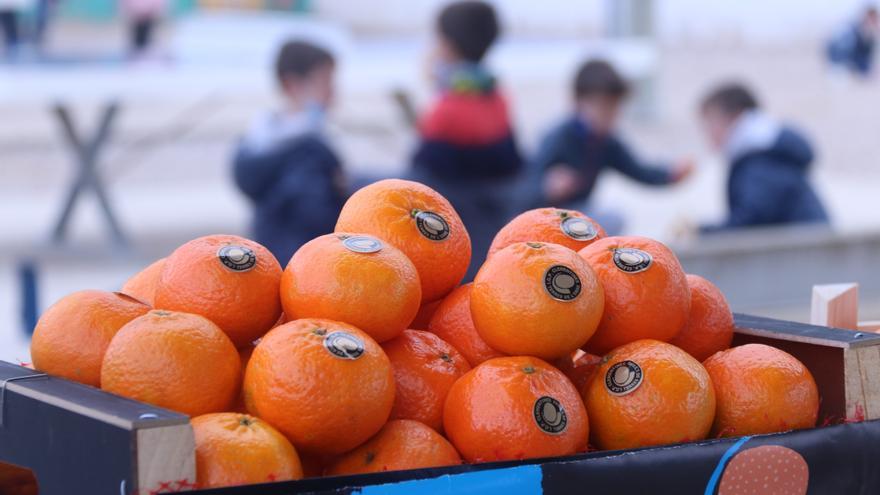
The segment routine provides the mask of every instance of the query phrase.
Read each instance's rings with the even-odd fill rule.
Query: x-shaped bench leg
[[[53,231],[52,238],[54,243],[61,243],[65,236],[74,208],[81,193],[91,190],[97,198],[102,212],[109,226],[114,240],[121,245],[126,244],[126,239],[116,218],[97,169],[98,154],[109,139],[113,123],[120,106],[115,102],[110,102],[103,108],[97,132],[87,141],[78,133],[68,106],[61,104],[54,105],[53,110],[61,125],[65,138],[78,166],[78,172],[70,187],[62,210]]]

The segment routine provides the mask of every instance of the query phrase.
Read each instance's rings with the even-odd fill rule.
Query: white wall
[[[658,37],[662,42],[746,42],[753,43],[813,40],[824,38],[844,21],[852,17],[869,2],[861,0],[655,0],[655,24]],[[609,3],[621,0],[490,0],[498,9],[511,35],[552,37],[597,36],[603,33]],[[432,18],[447,0],[314,0],[318,15],[343,23],[361,32],[387,32],[411,35],[430,33]]]
[[[824,38],[844,22],[853,18],[868,2],[861,0],[657,0],[655,20],[656,32],[660,39],[667,42],[696,41],[743,41],[753,43],[811,40]]]

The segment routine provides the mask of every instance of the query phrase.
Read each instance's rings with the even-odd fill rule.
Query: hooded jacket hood
[[[814,152],[805,138],[795,131],[784,126],[761,111],[754,110],[743,113],[736,121],[724,151],[729,161],[734,164],[753,154],[765,154],[773,157],[775,162],[798,167],[804,169],[808,168],[814,159]]]

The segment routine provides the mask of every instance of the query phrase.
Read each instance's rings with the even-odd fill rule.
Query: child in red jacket
[[[496,80],[483,63],[483,59],[499,34],[500,29],[494,8],[482,1],[460,1],[447,5],[438,16],[436,25],[437,39],[432,68],[438,95],[433,105],[422,117],[419,123],[420,142],[413,158],[413,167],[416,178],[435,188],[449,199],[462,218],[471,236],[473,253],[470,275],[479,267],[494,235],[512,215],[510,195],[514,180],[520,171],[522,164],[510,123],[506,100],[497,89]]]

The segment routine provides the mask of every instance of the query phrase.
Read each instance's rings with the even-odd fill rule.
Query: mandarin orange
[[[716,395],[709,375],[699,362],[677,347],[656,340],[644,339],[621,346],[605,356],[594,377],[582,391],[591,422],[592,444],[601,449],[617,450],[705,439],[711,428],[716,406]]]
[[[41,371],[96,387],[100,386],[101,365],[107,348],[113,337],[125,324],[149,311],[148,305],[126,294],[94,290],[86,290],[72,293],[59,300],[42,314],[35,328],[31,343],[31,355],[34,367]]]
[[[197,482],[200,488],[212,488],[275,481],[294,480],[304,477],[299,457],[293,445],[280,433],[266,422],[245,414],[224,412],[203,415],[193,418],[191,422],[195,438],[196,451]]]
[[[578,252],[590,265],[600,280],[604,289],[605,301],[604,311],[598,329],[584,348],[587,352],[602,355],[619,346],[641,339],[652,339],[668,341],[677,335],[686,323],[690,309],[690,295],[685,274],[676,256],[663,243],[642,237],[610,237],[599,240]]]
[[[200,315],[160,310],[153,310],[133,320],[120,329],[108,346],[101,368],[101,387],[106,391],[194,416],[227,410],[232,404],[239,389],[242,362],[234,345],[218,326]]]
[[[281,300],[285,315],[290,319],[311,318],[322,318],[346,322],[362,330],[381,343],[397,336],[410,324],[418,312],[421,301],[421,289],[418,273],[412,263],[400,250],[369,235],[336,233],[316,238],[301,247],[293,256],[284,271],[281,281]]]
[[[245,346],[261,336],[273,326],[281,314],[279,291],[282,270],[276,258],[262,245],[244,238],[232,235],[211,235],[192,240],[178,248],[166,259],[156,290],[155,300],[157,308],[198,314],[207,318],[220,327],[230,338],[237,348]]]
[[[447,436],[462,456],[469,462],[479,462],[569,455],[586,450],[589,430],[587,413],[577,391],[565,375],[542,360],[531,357],[501,357],[488,360],[474,368],[455,383],[448,394],[444,409],[444,425]]]
[[[388,179],[373,183],[354,193],[344,205],[335,228],[335,232],[359,232],[375,236],[403,251],[416,267],[421,282],[423,302],[431,302],[442,298],[459,284],[465,274],[471,258],[470,238],[459,216],[449,202],[441,195],[432,189],[420,183],[396,179]]]
[[[245,376],[244,391],[246,405],[259,417],[267,421],[286,435],[297,448],[307,453],[326,455],[340,454],[354,448],[374,435],[387,420],[394,404],[395,384],[391,363],[379,344],[366,333],[349,324],[321,319],[298,319],[274,328],[261,339],[251,357]]]
[[[551,360],[567,355],[586,343],[594,333],[602,316],[604,303],[603,288],[587,263],[572,250],[555,244],[520,242],[511,245],[497,252],[487,260],[476,276],[470,296],[470,308],[475,327],[483,340],[492,348],[509,355],[527,355]]]

